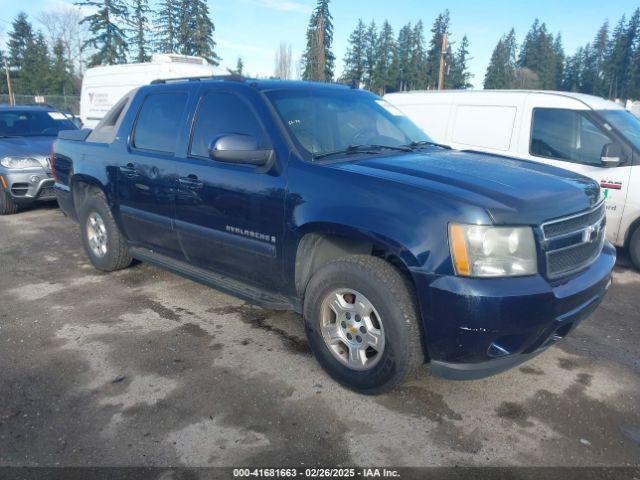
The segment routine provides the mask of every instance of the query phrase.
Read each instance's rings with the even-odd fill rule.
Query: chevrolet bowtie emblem
[[[584,229],[582,233],[582,241],[585,243],[590,242],[594,242],[598,237],[600,227],[597,223],[596,225],[592,225]]]

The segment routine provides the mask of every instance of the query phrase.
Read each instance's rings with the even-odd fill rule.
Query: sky
[[[437,14],[446,8],[450,9],[452,42],[459,41],[465,33],[469,39],[471,82],[480,89],[492,51],[500,37],[512,27],[516,28],[517,40],[521,41],[536,17],[547,24],[550,32],[561,32],[566,54],[573,54],[578,47],[590,41],[606,18],[614,25],[623,14],[630,15],[639,5],[637,0],[527,0],[459,0],[451,3],[414,0],[332,0],[330,7],[334,20],[334,40],[333,51],[337,58],[337,75],[341,72],[348,38],[360,17],[368,24],[372,19],[379,25],[387,18],[396,33],[405,23],[424,21],[427,41],[430,28]],[[275,50],[282,41],[291,44],[294,59],[298,59],[304,50],[306,29],[315,0],[207,0],[216,29],[214,38],[217,43],[217,51],[225,67],[235,68],[238,56],[242,57],[247,75],[267,76],[273,74]],[[63,5],[73,6],[73,0],[24,0],[17,2],[2,0],[3,7],[0,11],[0,40],[3,44],[12,19],[22,10],[34,20],[39,11],[59,8]]]

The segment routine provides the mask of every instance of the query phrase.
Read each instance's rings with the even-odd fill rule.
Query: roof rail
[[[188,82],[208,80],[219,80],[223,81],[244,82],[246,81],[246,78],[240,75],[232,74],[228,75],[216,75],[208,76],[188,77],[161,79],[152,80],[151,84],[163,84],[177,82]]]

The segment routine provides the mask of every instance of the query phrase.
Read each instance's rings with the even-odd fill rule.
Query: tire
[[[126,268],[131,264],[132,260],[125,240],[116,224],[105,197],[101,191],[95,190],[89,193],[80,210],[80,229],[82,243],[86,254],[93,266],[99,270],[106,272],[110,272]],[[96,239],[98,230],[100,239]]]
[[[426,358],[413,288],[397,269],[380,258],[362,255],[353,255],[331,262],[313,275],[306,289],[303,309],[305,329],[310,347],[319,363],[330,376],[342,385],[360,393],[372,395],[387,392],[399,386],[416,374],[425,363]],[[357,314],[349,314],[352,307],[354,312],[369,310],[371,314],[359,319]],[[365,353],[358,349],[358,355],[348,355],[353,349],[348,346],[366,348]],[[377,337],[382,338],[374,348],[368,339]],[[353,334],[349,340],[344,337],[349,333]],[[361,310],[363,304],[369,305]]]
[[[16,204],[8,193],[4,191],[0,191],[0,215],[9,215],[17,213],[18,209],[18,204]]]
[[[640,271],[640,226],[638,226],[633,233],[629,241],[628,249],[629,253],[630,260],[634,268],[638,271]]]

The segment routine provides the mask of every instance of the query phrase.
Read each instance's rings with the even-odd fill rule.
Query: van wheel
[[[361,255],[353,255],[332,262],[315,273],[307,286],[304,303],[304,318],[306,334],[312,350],[317,360],[330,376],[343,385],[364,394],[380,394],[400,385],[415,374],[425,362],[421,329],[419,325],[415,298],[411,287],[398,270],[380,258]]]
[[[103,193],[96,190],[90,193],[81,210],[80,219],[81,238],[85,252],[95,268],[107,272],[115,271],[128,267],[132,261],[125,239],[119,231]]]
[[[17,213],[18,209],[18,204],[16,204],[8,193],[4,191],[0,191],[0,215],[8,215]]]
[[[640,271],[640,225],[635,230],[630,239],[628,248],[629,252],[630,259],[632,264],[636,270]]]

